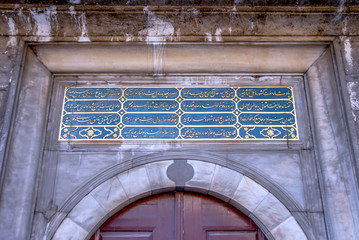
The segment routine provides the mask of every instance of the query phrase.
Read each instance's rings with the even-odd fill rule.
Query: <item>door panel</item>
[[[102,240],[152,240],[152,232],[104,232],[100,233],[101,237]]]
[[[184,198],[184,239],[187,240],[193,239],[192,235],[197,237],[195,239],[202,240],[208,239],[208,231],[220,231],[222,232],[211,232],[211,237],[222,237],[220,239],[224,239],[224,237],[219,235],[226,233],[222,231],[249,231],[252,230],[257,232],[258,228],[251,219],[229,205],[216,199],[187,193]],[[226,232],[227,236],[236,239],[246,239],[242,233],[242,238],[233,237],[234,232]],[[249,239],[258,239],[256,237],[248,238]]]
[[[169,240],[173,239],[174,231],[174,207],[173,194],[164,194],[141,200],[120,211],[112,217],[100,227],[101,237],[99,240],[106,240],[108,239],[103,237],[106,232],[118,232],[127,237],[117,236],[118,237],[112,236],[108,240],[128,240],[141,239]],[[130,236],[131,232],[137,232],[142,235],[139,237]],[[144,234],[150,232],[152,235],[145,238]],[[94,237],[93,240],[97,240]]]
[[[207,240],[257,240],[258,238],[258,232],[254,231],[255,232],[237,231],[228,231],[222,232],[224,231],[210,232],[211,231],[207,232]]]
[[[98,229],[96,236],[92,236],[91,240],[195,240],[266,240],[266,238],[252,220],[228,204],[218,200],[205,196],[188,193],[176,192],[150,197],[139,201],[122,210],[113,216]]]

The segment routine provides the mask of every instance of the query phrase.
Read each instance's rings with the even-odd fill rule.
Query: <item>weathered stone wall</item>
[[[359,98],[358,93],[359,95],[359,67],[358,69],[359,63],[359,37],[343,37],[341,43],[341,49],[344,61],[344,66],[347,83],[351,104],[352,116],[355,122],[357,131],[357,136],[359,127],[358,122]]]
[[[71,1],[23,1],[20,5],[7,1],[0,3],[0,158],[1,181],[14,173],[13,165],[6,160],[6,155],[13,154],[9,146],[12,126],[23,120],[13,118],[18,106],[17,101],[24,96],[17,90],[23,87],[33,87],[31,82],[20,83],[24,58],[27,43],[41,44],[70,42],[83,43],[112,42],[149,42],[153,41],[184,42],[190,41],[219,43],[228,42],[278,41],[294,44],[302,41],[330,45],[335,63],[334,72],[344,84],[338,83],[338,95],[350,134],[347,135],[352,158],[348,166],[353,166],[349,175],[350,189],[357,184],[358,157],[359,113],[359,4],[355,1],[328,2],[324,1],[302,1],[296,5],[281,1],[196,1],[196,5],[192,5],[194,1],[113,1],[103,2],[75,0]],[[131,149],[116,147],[92,149],[70,145],[63,149],[57,149],[47,144],[43,152],[45,163],[33,163],[35,168],[42,166],[41,171],[33,171],[34,184],[28,184],[35,189],[27,189],[27,195],[34,190],[37,203],[35,213],[30,216],[36,224],[32,226],[27,226],[11,235],[2,231],[1,236],[11,239],[24,239],[32,231],[32,239],[43,239],[47,234],[48,223],[59,224],[52,220],[54,215],[60,219],[70,212],[74,206],[61,206],[74,191],[80,192],[77,197],[81,196],[100,184],[95,182],[84,186],[95,175],[114,165],[118,168],[111,176],[145,164],[151,164],[157,161],[157,154],[163,152],[174,158],[182,148],[181,144],[172,144]],[[305,215],[314,227],[306,232],[309,239],[326,239],[338,234],[331,235],[325,230],[322,213],[322,207],[325,191],[320,193],[317,179],[305,179],[311,176],[316,177],[321,168],[307,167],[317,165],[312,157],[312,147],[292,150],[289,146],[264,158],[268,153],[264,151],[246,155],[244,147],[230,151],[222,149],[215,157],[209,153],[201,153],[202,158],[219,165],[227,165],[240,173],[242,165],[251,169],[263,167],[260,172],[267,177],[265,181],[274,182],[278,186],[271,189],[272,193],[281,196],[281,190],[288,192],[281,200],[287,196],[296,197],[298,206],[287,204],[292,214],[299,219]],[[12,228],[11,223],[5,223],[7,219],[0,219],[0,229]],[[188,148],[188,159],[193,158],[195,150]],[[0,185],[3,198],[7,196],[3,186],[4,180]],[[57,179],[51,175],[57,174],[63,178]],[[199,178],[197,187],[204,183]],[[43,184],[46,179],[54,182]],[[105,160],[99,163],[98,156]],[[68,170],[75,167],[78,172]],[[38,68],[41,68],[41,62],[37,62]],[[62,207],[62,211],[57,211],[57,207]],[[355,239],[348,235],[346,239]],[[34,206],[29,206],[29,213]],[[15,190],[11,196],[17,195]],[[90,227],[84,235],[91,231]]]

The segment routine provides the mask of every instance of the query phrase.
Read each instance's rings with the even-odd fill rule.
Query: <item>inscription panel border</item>
[[[65,88],[74,87],[79,88],[83,87],[90,88],[115,88],[120,85],[122,89],[127,89],[131,87],[136,88],[145,88],[149,89],[154,88],[174,88],[178,87],[178,80],[176,83],[170,82],[171,83],[161,81],[161,84],[150,82],[147,84],[151,87],[139,87],[144,85],[143,84],[139,84],[141,81],[136,82],[136,84],[130,83],[130,81],[119,81],[113,80],[104,84],[103,81],[92,81],[90,87],[89,84],[85,84],[86,81],[73,81],[73,77],[57,76],[55,78],[61,79],[56,85],[60,85],[55,88],[55,92],[63,98],[65,97],[63,92]],[[298,86],[294,87],[298,81],[298,76],[283,76],[290,81],[277,81],[282,78],[279,76],[271,76],[276,80],[272,82],[265,81],[263,82],[253,81],[254,78],[249,76],[240,76],[240,77],[248,80],[240,82],[242,83],[228,81],[226,84],[217,86],[209,81],[207,84],[195,85],[197,86],[188,85],[180,86],[180,88],[194,89],[195,88],[214,88],[219,89],[223,88],[236,89],[240,85],[241,88],[259,88],[264,86],[270,88],[278,88],[288,87],[296,96],[298,91]],[[227,141],[237,142],[240,140],[243,142],[262,141],[269,141],[265,139],[219,139],[211,138],[213,139],[177,139],[185,142],[192,141]],[[75,141],[67,139],[56,139],[60,142],[84,142],[82,143],[91,142],[96,142],[100,143],[122,141],[123,139],[102,140],[94,139],[93,140],[83,139]],[[297,116],[297,112],[295,112],[295,123],[297,134],[295,138],[290,142],[298,142],[299,140],[300,130],[298,129]],[[164,141],[177,141],[173,139],[129,139],[132,141],[147,141],[154,140],[154,142],[159,140]],[[238,77],[228,76],[221,76],[225,80],[234,78],[238,81]],[[283,142],[283,139],[272,139],[271,142],[277,142],[275,141]],[[203,78],[208,78],[208,76],[196,76],[197,80]],[[142,82],[148,81],[148,77],[143,77]],[[293,97],[293,102],[296,102],[297,96]],[[61,86],[62,90],[58,90],[59,86]],[[82,76],[82,78],[86,78],[86,76]],[[293,77],[295,81],[291,81]],[[88,78],[93,78],[93,75]],[[172,77],[165,77],[170,79]],[[70,80],[63,80],[67,78]],[[59,136],[61,132],[58,132]],[[288,139],[284,139],[286,142]],[[217,80],[218,76],[216,76]],[[60,117],[62,117],[61,113]]]

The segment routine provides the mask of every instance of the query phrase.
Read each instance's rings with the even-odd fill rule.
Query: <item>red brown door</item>
[[[101,226],[91,240],[266,240],[265,236],[254,223],[251,219],[229,205],[218,200],[204,196],[188,193],[169,193],[146,198],[138,201],[117,213]]]

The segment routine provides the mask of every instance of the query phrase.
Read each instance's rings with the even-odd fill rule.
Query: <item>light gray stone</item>
[[[319,183],[318,178],[318,174],[317,170],[315,166],[315,157],[312,150],[301,151],[301,156],[300,167],[302,176],[303,188],[302,192],[303,192],[305,199],[305,205],[301,207],[303,210],[314,213],[315,212],[319,212],[323,211],[323,208],[321,199]],[[288,209],[291,211],[296,211],[295,209],[287,205]]]
[[[352,110],[359,110],[359,82],[355,81],[350,81],[352,82],[347,82],[347,86],[350,98],[350,101]]]
[[[83,153],[59,152],[58,157],[58,163],[56,175],[56,183],[54,195],[54,203],[60,206],[66,198],[68,198],[75,190],[77,188],[83,185],[97,174],[104,170],[111,165],[118,163],[118,158],[117,153]],[[77,171],[73,171],[74,168]]]
[[[253,212],[254,215],[270,230],[271,230],[280,224],[285,220],[291,216],[290,212],[287,209],[274,195],[270,194],[268,194]]]
[[[151,163],[146,165],[147,172],[148,176],[151,186],[152,191],[165,188],[168,189],[174,189],[175,187],[175,183],[167,177],[167,170],[169,166],[174,162],[172,161],[161,161],[159,162]]]
[[[91,194],[97,201],[108,213],[128,200],[128,198],[122,186],[117,177],[113,177],[111,178],[100,185],[91,192]]]
[[[359,73],[359,67],[358,69],[359,63],[359,39],[352,37],[347,37],[343,39],[342,40],[342,55],[346,74],[351,75],[358,75]]]
[[[355,125],[355,129],[357,137],[357,143],[359,146],[359,110],[357,111],[352,111],[352,116],[354,120]]]
[[[253,212],[254,210],[262,201],[268,194],[268,191],[257,183],[249,178],[245,176],[243,176],[234,194],[233,201],[239,204],[249,211],[249,212]]]
[[[151,187],[150,183],[145,166],[140,166],[124,172],[118,175],[117,176],[121,183],[124,189],[127,194],[128,198],[131,198],[139,196],[142,194],[149,193],[151,192]]]
[[[32,220],[38,224],[36,224],[33,225],[33,229],[30,240],[31,239],[35,239],[35,240],[39,239],[44,239],[44,236],[46,236],[46,234],[45,232],[48,221],[44,216],[44,213],[40,212],[38,212],[34,214],[34,220]]]
[[[216,165],[211,163],[205,162],[200,161],[188,160],[188,163],[193,166],[194,171],[194,175],[192,179],[187,182],[186,181],[185,188],[189,187],[190,188],[196,188],[201,190],[207,193],[210,188],[212,181]]]
[[[309,224],[309,228],[308,225],[303,225],[300,227],[304,230],[303,231],[307,230],[310,228],[314,229],[313,230],[314,238],[315,240],[327,240],[328,238],[326,231],[325,221],[324,219],[323,212],[305,212],[305,217],[309,220],[307,224]],[[299,219],[300,218],[296,216],[304,213],[292,213],[292,215],[295,219]],[[306,231],[307,237],[309,239],[314,239],[309,234],[311,232]]]
[[[102,207],[96,200],[92,195],[88,195],[82,199],[71,211],[68,216],[68,217],[88,232],[92,230],[93,226],[95,226],[106,214],[106,212]]]
[[[314,45],[298,45],[294,48],[284,43],[276,46],[270,45],[257,45],[257,49],[250,46],[229,44],[217,45],[214,44],[192,45],[188,43],[186,48],[180,45],[167,43],[165,46],[165,61],[160,61],[161,65],[160,69],[165,69],[167,73],[222,73],[245,72],[305,72],[310,66],[321,54],[324,50],[326,46]],[[140,72],[145,73],[153,73],[158,66],[156,60],[160,57],[148,57],[148,53],[154,51],[151,44],[138,44],[128,43],[122,46],[112,45],[105,46],[101,45],[94,46],[90,49],[84,45],[65,45],[60,48],[51,45],[37,46],[36,51],[39,57],[51,71],[59,73],[64,72],[69,72],[77,73],[86,72],[90,73],[101,72],[124,73]],[[163,45],[155,45],[159,48]],[[295,57],[300,54],[301,58]],[[96,58],[91,57],[96,54]]]
[[[250,166],[250,168],[260,175],[265,177],[267,179],[271,179],[270,181],[283,191],[287,193],[292,199],[302,206],[305,206],[304,193],[302,179],[301,169],[299,165],[301,160],[299,152],[295,151],[273,151],[269,153],[265,151],[257,151],[259,152],[241,153],[236,153],[230,154],[230,157],[241,163],[246,166]]]
[[[26,66],[23,71],[22,91],[20,93],[14,121],[12,135],[8,144],[6,164],[6,173],[2,181],[2,186],[0,198],[0,239],[27,239],[30,235],[30,223],[33,218],[33,212],[34,206],[39,164],[42,154],[42,138],[46,122],[45,116],[47,111],[47,99],[50,82],[50,74],[36,58],[32,51],[27,51],[26,60]]]
[[[355,227],[359,222],[359,214],[352,214],[358,211],[359,205],[357,183],[351,165],[352,161],[348,147],[350,147],[345,134],[346,130],[339,104],[339,98],[335,93],[336,87],[335,72],[331,60],[331,52],[327,51],[308,71],[309,82],[311,91],[313,114],[315,121],[314,129],[318,151],[319,163],[322,176],[322,183],[325,189],[322,194],[326,213],[327,226],[329,239],[341,239],[344,231],[346,235],[346,239],[355,239],[359,234],[359,229]]]
[[[60,226],[57,230],[52,239],[53,240],[83,240],[88,235],[88,231],[85,230],[80,226],[69,218],[65,218],[61,225]]]
[[[57,160],[57,152],[53,151],[44,150],[43,155],[43,159],[48,159],[48,163],[52,164],[43,164],[42,172],[41,185],[39,185],[38,196],[39,196],[36,205],[36,212],[46,212],[50,213],[50,212],[54,214],[59,206],[54,204],[53,198],[54,196],[56,176]]]
[[[224,196],[229,199],[232,198],[238,186],[241,181],[243,176],[242,174],[235,171],[222,166],[216,165],[216,166],[212,182],[210,189],[210,191],[214,193],[215,195],[220,194]]]
[[[0,72],[7,73],[5,72],[10,72],[14,65],[15,55],[16,57],[17,38],[15,37],[4,37],[0,36]]]
[[[273,229],[271,232],[275,240],[289,240],[287,239],[294,240],[307,240],[307,238],[303,231],[296,221],[293,217],[290,217]]]

